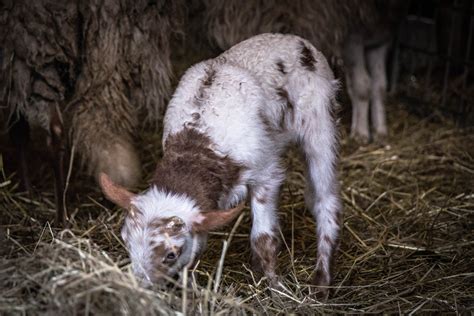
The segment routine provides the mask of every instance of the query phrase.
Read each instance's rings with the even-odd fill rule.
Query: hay
[[[189,277],[177,281],[166,287],[147,290],[139,287],[130,271],[129,260],[119,234],[123,213],[110,208],[90,181],[73,174],[68,191],[68,207],[71,217],[71,229],[61,232],[51,227],[48,220],[54,219],[52,181],[44,168],[37,171],[43,181],[32,198],[16,192],[16,179],[0,171],[0,313],[13,314],[219,314],[348,313],[402,313],[440,311],[452,313],[474,311],[474,164],[474,129],[458,129],[449,121],[421,119],[408,112],[405,105],[392,101],[390,112],[392,136],[385,147],[373,145],[358,148],[343,134],[340,169],[345,213],[341,249],[337,258],[332,295],[326,303],[317,301],[307,283],[315,261],[316,247],[313,221],[303,202],[304,183],[303,168],[299,154],[294,149],[287,155],[288,179],[282,189],[280,213],[283,242],[278,268],[289,291],[283,292],[268,289],[266,282],[250,270],[249,236],[250,220],[248,210],[238,219],[232,229],[211,234],[207,251],[195,270],[189,272]],[[142,141],[145,173],[151,171],[159,155],[159,135],[147,134]]]

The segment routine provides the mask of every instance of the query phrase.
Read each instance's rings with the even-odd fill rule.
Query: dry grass
[[[313,314],[318,312],[345,313],[403,313],[441,311],[452,313],[474,311],[474,129],[458,129],[449,122],[421,120],[407,112],[405,105],[391,104],[392,136],[385,147],[373,145],[358,148],[343,136],[340,170],[345,211],[343,235],[331,297],[324,303],[317,301],[311,294],[311,288],[307,283],[315,261],[316,247],[313,221],[303,202],[304,184],[301,161],[296,151],[291,151],[286,158],[288,165],[288,180],[282,189],[280,216],[282,227],[283,248],[279,256],[279,269],[290,292],[282,293],[269,289],[265,281],[251,272],[249,264],[249,211],[245,212],[236,222],[231,233],[216,232],[211,235],[208,249],[196,269],[181,280],[165,288],[149,290],[140,288],[130,272],[127,254],[119,236],[123,213],[107,206],[98,190],[90,180],[73,174],[68,187],[68,211],[72,214],[70,230],[60,231],[48,221],[54,218],[52,182],[45,168],[38,168],[36,178],[44,179],[32,198],[17,192],[16,178],[3,172],[0,176],[0,314],[174,314],[279,314],[288,313]],[[148,134],[142,141],[144,145],[145,171],[151,171],[159,153],[159,134]],[[182,288],[189,281],[191,286]]]

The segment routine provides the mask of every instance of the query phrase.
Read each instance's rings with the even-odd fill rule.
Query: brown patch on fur
[[[152,238],[156,237],[162,234],[161,233],[160,231],[152,231],[150,235]]]
[[[325,242],[331,245],[333,244],[333,242],[331,238],[327,235],[324,235],[323,238]]]
[[[276,128],[268,119],[264,114],[260,112],[259,115],[261,121],[264,126],[265,130],[268,134],[272,134],[273,133],[277,130]]]
[[[312,280],[312,284],[321,286],[325,286],[330,285],[332,280],[332,276],[334,269],[335,262],[335,258],[339,248],[340,238],[339,239],[340,232],[339,230],[339,234],[337,239],[333,240],[327,235],[325,235],[321,238],[331,246],[329,252],[330,253],[318,253],[318,257],[324,256],[329,258],[329,272],[327,273],[323,272],[322,269],[316,269]],[[336,221],[340,231],[340,227],[342,221],[342,212],[338,212],[334,220]],[[320,295],[323,295],[323,298],[328,296],[329,290],[327,289],[319,289]]]
[[[276,63],[278,71],[283,74],[287,74],[287,73],[285,69],[285,65],[284,65],[283,61],[279,60],[281,61],[279,61]]]
[[[287,108],[289,111],[293,111],[294,110],[294,106],[293,105],[290,101],[288,93],[286,89],[282,88],[278,88],[277,91],[278,96],[285,101],[286,101]]]
[[[186,122],[185,124],[184,122],[184,127],[189,128],[194,128],[199,126],[200,125],[196,122]]]
[[[270,277],[275,276],[276,262],[277,258],[277,254],[279,243],[276,234],[272,235],[268,234],[263,234],[253,240],[251,245],[252,249],[252,266],[258,271],[262,271],[266,275]]]
[[[215,79],[216,72],[213,68],[209,68],[211,69],[208,69],[206,73],[207,73],[207,77],[205,81],[203,82],[203,86],[206,87],[210,87],[213,83]]]
[[[186,194],[195,200],[202,210],[210,210],[218,208],[218,202],[222,195],[228,193],[232,187],[236,184],[240,176],[242,166],[237,163],[230,158],[217,155],[211,148],[211,140],[205,135],[193,129],[186,129],[174,135],[169,136],[166,142],[166,149],[162,160],[158,163],[154,178],[152,180],[152,184],[163,190],[169,192]]]
[[[152,250],[154,258],[155,257],[162,257],[166,250],[166,248],[163,242],[156,245]]]
[[[206,99],[207,95],[206,92],[212,85],[215,79],[216,73],[215,69],[212,68],[212,66],[208,66],[210,67],[206,70],[206,76],[202,83],[202,84],[198,91],[196,98],[196,103],[198,107],[202,105],[201,104],[202,100]]]
[[[331,282],[330,276],[329,276],[321,270],[319,269],[314,272],[314,275],[311,281],[311,283],[317,286],[321,286],[321,288],[316,289],[316,295],[317,299],[324,301],[328,299],[329,293],[329,288],[325,288],[325,286],[329,286]]]
[[[316,60],[313,55],[311,51],[306,45],[304,42],[301,42],[301,55],[300,59],[301,65],[305,68],[310,71],[315,71],[316,69]]]
[[[158,268],[164,266],[162,265],[163,259],[167,251],[168,251],[163,242],[161,242],[154,247],[152,248],[152,252],[151,257],[155,267],[157,268],[161,271],[162,270]]]
[[[281,115],[279,125],[281,130],[283,130],[287,127],[285,127],[285,123],[287,115],[290,115],[294,120],[294,106],[290,101],[289,96],[287,90],[281,87],[276,89],[276,91],[277,95],[281,98],[284,103],[285,101],[286,108],[281,110]]]
[[[256,198],[257,202],[258,202],[262,204],[265,204],[267,201],[265,197],[263,196],[259,196]]]
[[[320,269],[319,269],[315,271],[313,279],[313,284],[318,285],[328,285],[329,283],[329,281],[327,275]]]
[[[155,219],[151,221],[148,225],[149,228],[154,231],[162,231],[162,230],[166,224],[168,219],[170,218],[155,218]]]
[[[181,233],[184,226],[184,224],[181,219],[175,216],[171,217],[163,218],[156,218],[149,223],[148,226],[153,232],[156,232],[156,235],[167,233],[169,236],[173,236],[177,235]],[[173,226],[170,222],[174,222]]]
[[[155,268],[154,275],[159,277],[161,273],[162,274],[167,274],[168,270],[168,266],[169,266],[175,263],[177,259],[180,255],[182,251],[182,248],[172,247],[174,248],[167,248],[163,242],[161,242],[152,248],[151,261],[152,259],[154,270]],[[175,253],[175,259],[166,259],[167,254],[171,251]]]
[[[283,109],[282,108],[280,115],[279,126],[280,130],[285,130],[286,128],[285,123],[286,115],[286,111]]]

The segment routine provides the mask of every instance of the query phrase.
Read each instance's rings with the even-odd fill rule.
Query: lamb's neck
[[[163,158],[158,165],[153,183],[159,189],[172,193],[183,194],[193,199],[201,209],[206,210],[217,209],[219,200],[228,193],[237,182],[239,178],[241,170],[241,166],[228,157],[223,157],[218,155],[210,148],[212,144],[209,138],[201,133],[191,129],[186,129],[181,132],[169,137],[166,143],[166,149]]]

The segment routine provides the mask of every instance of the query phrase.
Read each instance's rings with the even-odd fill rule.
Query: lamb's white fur
[[[318,248],[317,267],[326,279],[319,284],[327,285],[330,279],[329,274],[330,258],[336,245],[339,229],[337,218],[340,211],[338,187],[335,168],[337,139],[334,119],[331,112],[335,104],[335,95],[338,85],[324,56],[307,41],[297,36],[276,34],[263,34],[249,39],[233,47],[215,59],[202,62],[190,68],[182,78],[169,104],[164,121],[163,147],[168,138],[188,128],[196,129],[210,138],[212,142],[212,150],[220,156],[228,157],[244,167],[237,182],[227,195],[219,198],[220,207],[227,208],[245,199],[250,192],[253,221],[251,235],[252,244],[263,235],[274,236],[278,230],[277,205],[279,187],[284,179],[284,171],[281,165],[281,155],[290,142],[300,143],[307,159],[308,187],[306,201],[317,222]],[[191,223],[199,219],[199,210],[189,197],[165,195],[152,189],[136,199],[132,203],[147,215],[144,220],[149,221],[159,217],[179,216],[191,227]],[[147,245],[151,237],[142,231],[130,242],[132,258],[147,271],[149,263],[146,256],[146,249],[140,248],[139,244]],[[302,60],[302,51],[305,47],[314,60],[314,69],[309,69]],[[203,84],[211,71],[213,75],[213,83],[207,86]],[[286,90],[288,101],[277,92]],[[195,249],[202,249],[203,238]],[[193,232],[187,231],[187,241]],[[273,277],[273,270],[266,274]],[[284,68],[278,67],[279,62]],[[288,103],[292,105],[291,112]]]
[[[158,218],[168,218],[176,216],[188,215],[182,218],[187,228],[192,227],[193,223],[201,221],[200,211],[196,206],[196,202],[184,195],[163,192],[152,186],[149,190],[142,194],[134,197],[131,202],[132,207],[137,208],[140,212],[140,216],[127,217],[126,221],[132,221],[137,220],[141,222],[136,225],[127,223],[122,230],[122,237],[127,243],[134,273],[147,284],[152,282],[156,277],[150,274],[150,267],[154,266],[151,255],[154,246],[164,243],[165,247],[169,249],[176,247],[182,247],[185,243],[189,245],[184,250],[177,261],[168,270],[168,274],[173,274],[186,265],[194,260],[198,254],[202,251],[201,247],[205,241],[203,236],[192,236],[188,230],[177,236],[158,235],[152,234],[154,229],[147,224]]]

